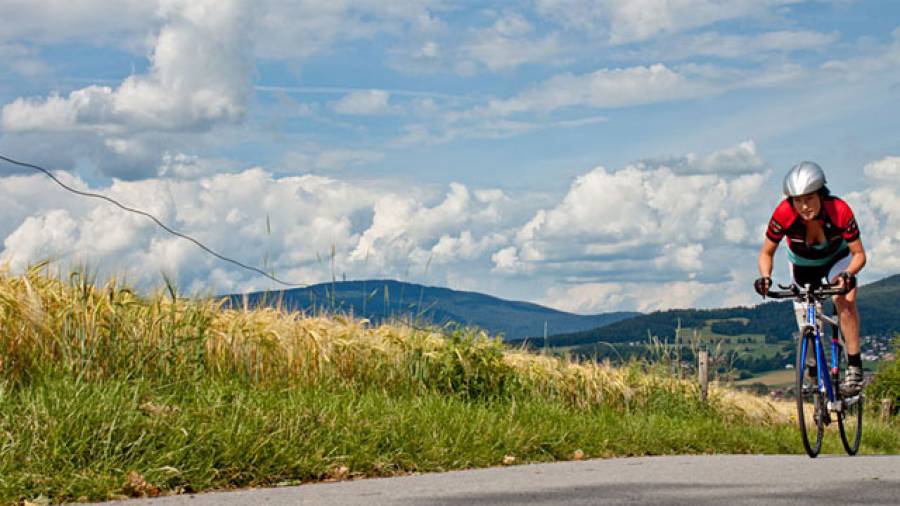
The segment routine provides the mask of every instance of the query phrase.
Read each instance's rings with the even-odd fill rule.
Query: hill
[[[649,333],[662,338],[673,337],[679,322],[682,328],[697,329],[709,328],[712,333],[727,336],[751,335],[756,334],[764,336],[766,342],[790,341],[796,325],[790,301],[764,303],[753,307],[739,307],[705,310],[686,309],[662,311],[636,316],[593,329],[577,332],[555,334],[548,338],[548,345],[557,347],[582,345],[600,342],[620,343],[646,340]],[[861,335],[891,335],[900,331],[900,275],[896,275],[859,287],[858,304],[861,315]]]
[[[624,312],[590,315],[579,315],[556,310],[532,303],[506,300],[484,294],[389,280],[369,280],[325,283],[303,288],[272,292],[259,292],[243,295],[227,295],[234,306],[243,306],[245,298],[250,308],[267,305],[313,313],[322,311],[351,313],[378,323],[387,319],[411,317],[416,320],[442,325],[452,322],[466,326],[478,326],[493,335],[503,335],[505,339],[521,339],[527,336],[543,336],[545,321],[549,333],[567,333],[596,328],[634,316],[640,313]]]

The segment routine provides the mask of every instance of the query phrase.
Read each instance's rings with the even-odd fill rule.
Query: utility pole
[[[547,348],[548,328],[548,324],[547,320],[545,320],[544,325],[544,332],[543,351],[545,355],[546,353]]]

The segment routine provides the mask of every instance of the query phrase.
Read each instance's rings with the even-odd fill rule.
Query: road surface
[[[900,456],[870,456],[862,457],[824,456],[811,460],[805,456],[724,456],[720,455],[631,458],[530,465],[296,486],[290,487],[188,495],[106,504],[134,506],[251,506],[312,505],[369,506],[396,505],[484,506],[495,505],[621,505],[630,504],[679,505],[793,505],[797,504],[842,505],[858,504],[895,506],[900,504]]]

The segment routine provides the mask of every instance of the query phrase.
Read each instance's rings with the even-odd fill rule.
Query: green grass
[[[3,391],[0,406],[0,434],[4,434],[0,456],[0,502],[9,503],[42,497],[57,501],[106,499],[158,490],[181,492],[306,482],[337,477],[381,476],[500,465],[506,455],[521,463],[571,459],[577,449],[589,457],[721,452],[732,453],[797,453],[800,449],[797,431],[791,426],[764,426],[727,417],[697,403],[681,404],[677,398],[662,395],[641,410],[625,411],[607,407],[580,409],[558,402],[531,397],[478,400],[436,393],[396,395],[379,389],[355,389],[339,386],[299,387],[284,384],[263,389],[245,382],[202,381],[194,384],[157,385],[144,381],[81,382],[65,376],[45,378],[30,387]],[[900,431],[869,426],[864,437],[864,452],[900,452]],[[143,477],[147,485],[140,491],[125,485],[132,471]],[[828,436],[825,452],[841,452],[836,433]]]
[[[778,420],[761,400],[715,388],[708,403],[699,402],[697,384],[666,376],[663,369],[636,363],[621,368],[506,350],[501,342],[472,329],[422,329],[400,324],[375,326],[345,318],[308,317],[271,310],[222,310],[219,301],[179,299],[174,289],[147,299],[113,283],[98,289],[78,275],[62,281],[35,269],[23,276],[9,276],[0,268],[0,504],[47,499],[60,502],[400,474],[500,465],[510,455],[518,463],[572,459],[578,449],[587,457],[719,452],[736,453],[800,452],[795,428]],[[864,452],[896,453],[900,448],[900,431],[891,427],[866,431]],[[826,451],[839,451],[836,435],[830,438]]]

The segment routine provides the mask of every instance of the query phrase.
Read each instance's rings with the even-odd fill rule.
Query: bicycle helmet
[[[827,181],[823,170],[818,164],[808,161],[804,161],[794,166],[789,172],[784,179],[783,188],[784,194],[788,197],[796,197],[813,193],[822,190],[825,186]]]

